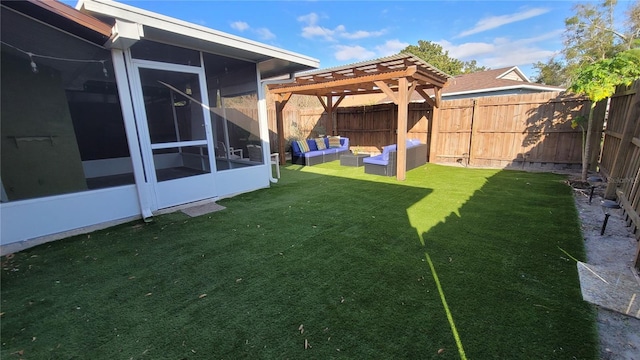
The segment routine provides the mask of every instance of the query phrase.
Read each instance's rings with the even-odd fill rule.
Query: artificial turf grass
[[[25,358],[87,357],[98,358],[460,358],[424,253],[431,255],[465,350],[469,359],[502,358],[519,359],[598,358],[593,310],[581,300],[574,262],[567,261],[558,246],[580,259],[584,257],[577,218],[569,190],[555,175],[489,170],[476,170],[427,165],[408,172],[406,182],[363,174],[361,169],[343,168],[331,163],[309,168],[290,166],[283,170],[282,180],[272,188],[221,201],[228,210],[191,219],[178,213],[157,217],[153,224],[132,223],[30,249],[5,262],[2,279],[2,357],[22,350]],[[304,350],[305,338],[312,347]]]
[[[449,303],[456,311],[462,339],[470,347],[471,358],[579,358],[597,358],[593,351],[596,347],[592,308],[584,302],[570,302],[566,299],[581,299],[574,262],[566,258],[561,249],[584,259],[584,254],[575,207],[571,205],[571,190],[552,175],[511,172],[501,172],[490,178],[485,186],[460,209],[460,215],[452,215],[443,223],[433,228],[424,236],[427,249],[432,255],[442,277],[460,277],[448,292]],[[491,341],[471,335],[481,331],[496,335],[500,341]],[[483,254],[479,261],[471,261],[472,254]],[[582,340],[586,344],[584,348],[576,347]],[[480,219],[483,223],[481,230],[476,226]],[[538,333],[531,329],[546,329]],[[475,295],[468,299],[469,290]],[[455,229],[456,237],[449,236]],[[586,321],[573,321],[577,317]],[[501,310],[497,313],[491,306]]]

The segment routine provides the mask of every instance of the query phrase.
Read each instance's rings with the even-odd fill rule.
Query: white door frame
[[[152,211],[189,202],[216,197],[217,193],[215,186],[215,175],[216,171],[211,120],[209,111],[207,85],[203,66],[192,66],[137,59],[132,58],[131,53],[128,49],[125,53],[127,65],[131,69],[129,79],[137,129],[140,141],[140,146],[144,171],[152,192],[155,196],[150,197]],[[152,144],[148,127],[144,100],[139,72],[140,68],[165,71],[186,73],[198,75],[201,98],[201,107],[206,135],[206,139],[202,141],[190,141],[174,142],[169,145],[165,144]],[[207,145],[210,172],[208,174],[198,175],[186,178],[158,182],[154,163],[153,150],[165,148],[198,145]],[[201,64],[204,62],[201,55]]]

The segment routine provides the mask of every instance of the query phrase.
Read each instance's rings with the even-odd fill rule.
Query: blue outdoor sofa
[[[298,142],[294,141],[291,142],[292,154],[292,164],[306,165],[310,166],[332,161],[339,160],[341,154],[349,153],[349,139],[341,136],[339,139],[340,146],[338,148],[336,143],[332,148],[328,137],[324,138],[314,139],[307,139],[305,140],[310,150],[305,152],[300,149]],[[326,149],[319,150],[316,140],[324,142]]]
[[[388,176],[395,176],[397,173],[397,145],[395,144],[383,146],[382,154],[371,157],[364,158],[363,161],[365,169],[365,173],[370,174]],[[407,145],[406,158],[406,170],[410,170],[414,168],[425,164],[427,160],[428,145],[422,143],[418,140],[410,139],[406,141]]]

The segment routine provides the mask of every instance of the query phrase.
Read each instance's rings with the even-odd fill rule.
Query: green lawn
[[[563,251],[583,260],[584,250],[571,190],[558,175],[426,165],[408,172],[406,181],[364,174],[362,168],[345,168],[335,162],[312,167],[289,166],[283,169],[281,181],[269,188],[218,202],[228,209],[193,219],[179,213],[155,217],[153,223],[136,222],[40,246],[2,259],[1,358],[154,359],[327,359],[334,358],[381,359],[598,359],[594,309],[581,300],[576,264]]]

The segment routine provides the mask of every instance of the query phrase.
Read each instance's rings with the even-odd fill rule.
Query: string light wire
[[[0,40],[0,43],[4,45],[14,49],[28,56],[30,61],[31,68],[34,74],[39,72],[36,62],[34,61],[34,57],[39,58],[61,61],[75,62],[84,63],[100,63],[102,66],[102,72],[107,79],[109,75],[105,63],[108,59],[101,60],[87,59],[72,59],[52,56],[46,55],[37,54],[23,50],[17,47]]]

